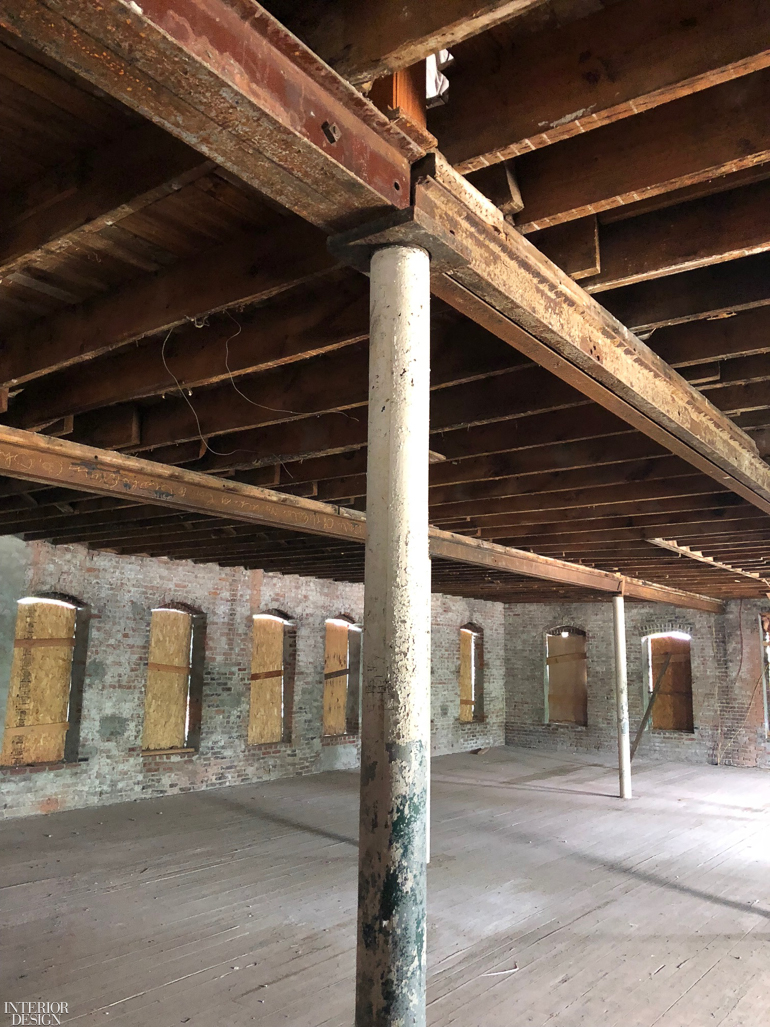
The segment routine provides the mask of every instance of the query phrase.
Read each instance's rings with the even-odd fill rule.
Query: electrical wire
[[[208,441],[203,435],[200,420],[193,404],[179,381],[170,368],[166,359],[165,351],[168,340],[172,334],[173,328],[168,331],[163,341],[161,349],[161,355],[165,370],[174,381],[180,394],[190,408],[195,419],[199,438],[204,448],[213,455],[225,457],[234,455],[241,451],[237,449],[230,452],[220,452],[212,448]]]

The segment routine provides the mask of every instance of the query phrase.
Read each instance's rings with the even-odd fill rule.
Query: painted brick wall
[[[648,674],[642,641],[646,635],[677,630],[690,634],[695,733],[649,731],[639,747],[639,756],[699,763],[707,762],[749,766],[770,766],[770,749],[766,738],[763,678],[758,613],[770,609],[770,602],[728,602],[725,614],[716,615],[655,604],[625,603],[630,724],[632,740],[641,720]],[[506,607],[506,743],[567,751],[615,751],[617,743],[614,697],[614,642],[611,601],[605,603],[550,605],[531,604]],[[545,635],[564,625],[578,627],[586,632],[588,691],[588,726],[544,724],[545,666]]]
[[[357,766],[357,738],[321,739],[325,619],[344,614],[360,624],[363,612],[363,586],[207,565],[96,553],[79,546],[59,547],[0,538],[0,570],[12,566],[13,574],[3,575],[0,610],[0,671],[5,665],[6,691],[17,599],[27,595],[58,591],[88,604],[92,616],[86,669],[79,763],[59,767],[0,768],[1,806],[5,817],[50,811]],[[504,727],[504,610],[502,605],[437,596],[433,597],[432,744],[434,753],[502,744]],[[207,622],[201,746],[197,753],[148,757],[141,754],[144,693],[151,609],[171,602],[184,603],[205,613]],[[279,609],[296,624],[295,698],[291,742],[256,747],[246,743],[251,647],[251,615]],[[471,621],[484,628],[486,717],[484,724],[459,724],[459,627]]]

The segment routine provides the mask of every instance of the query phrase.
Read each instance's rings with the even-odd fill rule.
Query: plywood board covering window
[[[479,630],[464,627],[460,629],[460,662],[459,683],[460,701],[459,718],[461,722],[470,722],[483,719],[483,681],[482,677],[483,657],[483,636]]]
[[[145,712],[142,747],[147,751],[184,748],[186,743],[191,664],[192,616],[184,611],[169,609],[155,609],[151,617],[149,657],[145,701]]]
[[[560,631],[547,635],[546,665],[547,669],[547,696],[548,722],[587,726],[587,682],[586,639],[583,633],[576,631]]]
[[[323,735],[337,735],[346,733],[348,724],[347,712],[348,687],[350,674],[349,661],[349,635],[350,625],[340,620],[328,620],[326,624],[325,645],[324,676]]]
[[[282,741],[284,737],[284,690],[285,668],[284,646],[286,623],[275,616],[258,616],[253,619],[253,636],[251,674],[251,688],[248,739],[249,744],[262,744]]]
[[[691,732],[694,728],[690,640],[686,635],[671,635],[651,636],[648,641],[650,674],[649,681],[650,693],[660,679],[660,684],[652,712],[652,726],[654,730]]]
[[[23,600],[18,606],[12,667],[2,751],[0,762],[4,765],[20,765],[61,761],[64,757],[68,719],[77,608],[60,600]]]

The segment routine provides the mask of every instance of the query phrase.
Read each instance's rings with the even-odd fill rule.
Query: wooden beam
[[[359,222],[392,207],[405,207],[409,202],[409,161],[424,152],[256,3],[233,4],[220,0],[145,0],[141,5],[117,0],[84,5],[78,0],[32,0],[20,6],[15,0],[1,0],[0,27],[64,65],[306,220],[328,228]]]
[[[185,321],[239,303],[263,300],[329,271],[335,264],[326,251],[324,235],[312,226],[297,220],[265,235],[248,234],[148,276],[142,276],[113,293],[93,299],[81,307],[66,310],[7,337],[0,358],[0,381],[6,384],[18,384],[99,356],[148,334],[159,333]]]
[[[141,408],[141,442],[133,448],[151,448],[294,420],[328,414],[329,410],[346,411],[335,416],[366,420],[365,413],[350,413],[356,408],[365,408],[368,395],[368,348],[359,342],[341,350],[266,372],[250,381],[242,381],[237,392],[230,380],[184,398],[170,391],[163,403]],[[442,347],[440,334],[434,336],[431,413],[434,430],[453,428],[530,413],[534,410],[561,409],[581,403],[581,398],[574,390],[535,367],[508,367],[507,351],[496,346],[482,349],[483,333],[478,333],[478,346],[467,350],[449,345]],[[93,432],[101,431],[101,417],[112,418],[124,407],[117,406],[87,414]],[[79,441],[88,442],[87,434],[75,421]],[[213,444],[213,452],[227,452],[223,446]],[[508,380],[508,374],[517,375],[515,383]],[[485,381],[483,375],[498,372]],[[11,416],[6,423],[17,424]]]
[[[685,97],[638,115],[517,158],[516,171],[524,205],[516,224],[526,233],[727,174],[770,160],[770,69]],[[579,176],[571,171],[580,168]]]
[[[601,294],[601,303],[632,331],[645,332],[661,327],[730,314],[760,306],[770,304],[770,253],[760,253],[723,264],[700,268],[667,277],[626,286]]]
[[[33,427],[50,417],[67,412],[76,413],[150,396],[215,384],[248,374],[265,371],[351,345],[368,337],[368,281],[349,274],[322,276],[320,280],[259,307],[235,313],[199,329],[193,323],[182,327],[165,340],[153,339],[139,349],[132,347],[29,383],[11,405],[15,423],[21,427]]]
[[[363,541],[365,533],[365,518],[353,511],[341,511],[307,500],[302,500],[202,474],[163,466],[109,451],[92,449],[78,444],[0,426],[0,470],[10,476],[49,484],[66,485],[95,495],[120,496],[126,500],[222,517],[231,520],[293,528],[298,531]]]
[[[548,563],[542,562],[542,558],[535,554],[515,552],[495,544],[457,536],[434,528],[431,533],[431,555],[433,559],[439,558],[483,566],[516,574],[532,575],[533,568],[538,567],[540,580],[563,581],[561,561],[551,559]],[[575,570],[573,564],[572,575],[572,584],[615,594],[623,594],[629,598],[643,598],[654,602],[653,595],[657,595],[659,601],[715,613],[722,612],[724,606],[717,601],[667,588],[659,590],[657,586],[652,586],[647,592],[648,584],[632,579],[624,579],[622,590],[617,587],[618,576],[591,568],[582,568]]]
[[[334,250],[353,263],[366,263],[371,245],[407,238],[428,248],[433,256],[432,293],[495,333],[521,352],[719,482],[766,511],[770,511],[770,468],[762,461],[750,439],[638,339],[508,225],[495,208],[438,158],[425,164],[415,186],[415,206],[411,212],[333,241]]]
[[[599,233],[601,252],[601,268],[583,287],[592,294],[626,285],[743,257],[770,249],[770,180],[758,183],[625,220],[601,226]],[[574,278],[572,271],[536,241],[534,235],[531,240]],[[558,226],[537,236],[548,236],[563,229]],[[568,254],[578,252],[574,247]]]
[[[464,172],[564,140],[770,65],[770,12],[761,0],[644,0],[627,0],[558,28],[509,40],[499,34],[484,51],[482,44],[456,50],[457,67],[452,75],[450,104],[435,111],[430,125],[446,158]]]
[[[649,346],[664,360],[675,367],[685,367],[711,361],[770,353],[770,310],[766,307],[758,307],[731,317],[685,323],[656,330],[649,340]]]
[[[0,274],[5,275],[33,263],[44,254],[56,253],[72,245],[80,238],[100,231],[200,177],[213,168],[214,164],[199,153],[151,124],[143,124],[130,130],[108,145],[80,156],[70,163],[47,172],[35,180],[5,195],[0,202]]]
[[[538,6],[543,0],[407,0],[386,0],[364,9],[357,0],[307,0],[299,5],[292,0],[268,0],[265,6],[339,73],[355,84],[362,84],[409,66],[457,43]]]
[[[507,515],[520,511],[597,508],[603,505],[612,505],[623,501],[645,503],[661,498],[713,494],[714,484],[709,478],[699,475],[651,479],[636,481],[623,478],[622,469],[617,469],[612,483],[603,482],[593,485],[590,473],[564,471],[552,475],[552,487],[545,495],[538,486],[537,475],[531,483],[520,479],[498,479],[494,481],[469,483],[458,487],[441,487],[431,490],[431,517],[435,520],[468,516],[480,523],[485,514],[499,510]]]
[[[505,161],[478,169],[467,177],[473,186],[494,203],[507,219],[513,221],[515,215],[523,209],[523,202],[515,175],[515,170],[512,161]]]
[[[530,241],[547,257],[574,280],[580,280],[598,275],[602,268],[598,224],[595,214],[589,216],[560,224],[548,229],[530,234]]]
[[[365,515],[352,510],[344,510],[309,500],[287,496],[234,482],[226,482],[208,475],[163,466],[112,452],[94,450],[74,443],[0,426],[0,469],[11,476],[50,484],[65,485],[97,495],[116,496],[136,502],[216,516],[227,520],[287,528],[301,532],[363,542],[365,537]],[[623,578],[584,567],[568,566],[559,561],[549,566],[541,557],[526,553],[509,553],[506,557],[517,562],[515,572],[617,593],[623,589]],[[431,550],[433,556],[486,566],[490,555],[483,545],[431,528]],[[689,596],[690,603],[704,603],[703,597]],[[677,598],[671,593],[668,602]]]
[[[599,543],[609,545],[626,540],[644,540],[662,535],[692,539],[694,544],[700,545],[701,538],[724,533],[739,535],[743,531],[757,530],[767,532],[768,528],[766,519],[759,513],[756,517],[742,515],[726,516],[717,520],[709,518],[699,520],[691,515],[680,521],[673,515],[655,519],[654,523],[641,526],[628,525],[628,519],[612,528],[603,525],[598,528],[589,525],[581,528],[569,526],[540,526],[528,533],[511,533],[509,540],[519,546],[536,548],[542,552],[547,552],[554,547],[559,548],[576,543]],[[498,537],[505,544],[509,544],[504,534]]]

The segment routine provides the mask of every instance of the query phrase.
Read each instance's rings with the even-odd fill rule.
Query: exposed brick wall
[[[728,602],[725,614],[718,615],[655,604],[626,603],[627,666],[631,731],[632,740],[643,715],[643,696],[649,678],[642,639],[649,634],[680,630],[690,635],[695,733],[649,731],[641,742],[639,756],[690,762],[718,762],[746,766],[770,766],[770,749],[766,738],[758,612],[770,609],[770,602]],[[506,607],[506,743],[568,751],[614,751],[617,744],[614,697],[614,641],[611,602],[563,605],[531,604]],[[545,637],[548,632],[568,624],[586,631],[588,690],[588,723],[586,727],[544,724],[545,662]],[[741,651],[739,624],[743,624],[743,646]]]
[[[363,586],[208,565],[97,553],[78,546],[52,547],[40,542],[26,545],[21,562],[17,540],[13,540],[15,567],[25,564],[4,597],[11,609],[21,596],[58,591],[88,604],[92,616],[86,667],[79,763],[50,768],[0,768],[3,815],[10,816],[115,802],[358,765],[358,738],[321,739],[325,619],[344,615],[361,624],[363,612]],[[432,748],[437,753],[503,743],[504,717],[504,615],[502,605],[437,596],[433,600]],[[170,603],[183,603],[207,615],[201,742],[199,752],[141,756],[144,695],[151,609]],[[295,677],[291,741],[259,746],[246,744],[253,613],[283,611],[296,625]],[[485,723],[459,724],[459,628],[471,620],[485,631]],[[0,640],[0,650],[12,647],[13,617],[7,616]],[[0,543],[0,569],[6,555]]]
[[[767,738],[765,704],[766,700],[759,619],[760,614],[770,612],[770,600],[746,600],[729,603],[723,620],[724,626],[721,658],[725,667],[724,680],[719,699],[719,733],[715,747],[715,761],[728,765],[770,767],[770,745]]]
[[[464,751],[502,743],[505,717],[505,639],[504,606],[487,602],[434,595],[432,609],[432,746],[434,755],[457,751]],[[460,722],[459,715],[460,627],[472,623],[483,630],[483,655],[484,721]]]

